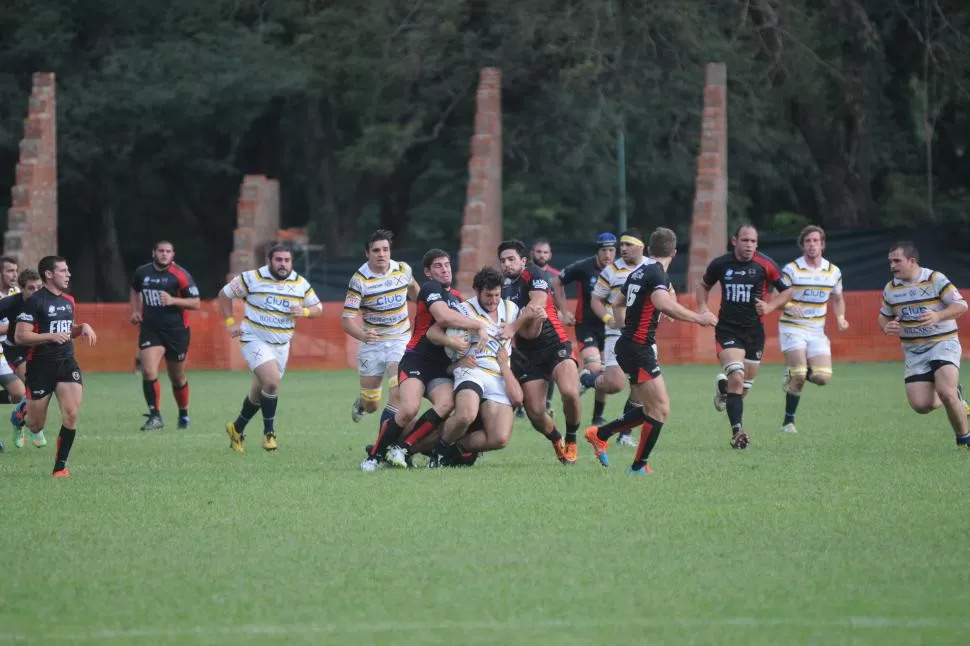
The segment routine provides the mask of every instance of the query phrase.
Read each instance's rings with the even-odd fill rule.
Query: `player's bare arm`
[[[408,300],[416,302],[421,288],[421,286],[413,277],[407,289],[407,296]]]
[[[87,323],[81,323],[80,325],[76,325],[72,327],[71,339],[75,338],[82,337],[87,339],[89,346],[94,346],[97,342],[97,337],[93,328]]]
[[[659,289],[651,292],[651,301],[656,308],[671,318],[707,327],[712,327],[716,325],[718,320],[716,316],[708,310],[707,312],[695,312],[680,304],[671,293]]]
[[[900,328],[898,317],[888,317],[880,313],[878,317],[878,324],[883,333],[890,336],[899,336]]]
[[[511,367],[510,357],[504,346],[501,346],[498,351],[496,357],[505,385],[506,394],[509,398],[511,405],[515,408],[523,405],[524,399],[524,393],[520,384],[514,374]]]
[[[34,331],[32,323],[18,322],[15,328],[14,335],[15,344],[22,346],[37,346],[46,343],[52,343],[61,344],[65,343],[71,339],[71,334],[67,333],[38,333]]]
[[[379,335],[376,330],[364,328],[362,318],[358,315],[352,318],[348,316],[342,317],[341,322],[342,331],[361,342],[373,342],[379,340]]]
[[[140,324],[142,320],[143,298],[140,292],[133,289],[130,289],[129,303],[131,308],[130,322],[133,324]]]
[[[838,328],[841,331],[845,331],[850,326],[845,316],[846,308],[844,293],[840,292],[836,294],[832,294],[830,298],[832,302],[833,312],[835,314]]]
[[[938,323],[955,319],[966,313],[968,307],[966,301],[961,300],[950,303],[947,307],[940,311],[927,310],[922,313],[919,318],[920,323],[927,325],[934,325]]]
[[[554,275],[550,277],[553,297],[553,302],[558,312],[559,316],[561,322],[567,325],[573,325],[575,322],[574,316],[569,312],[566,306],[566,298],[563,284],[559,275]]]
[[[177,307],[181,309],[185,309],[196,310],[200,308],[201,301],[199,297],[177,297],[163,291],[160,295],[161,302],[163,306],[170,306]]]
[[[290,310],[290,314],[297,317],[309,318],[310,319],[317,318],[323,314],[323,307],[322,303],[318,303],[309,307],[302,304],[296,304],[291,306]]]
[[[709,297],[714,285],[706,283],[702,277],[695,287],[694,293],[698,308],[698,312],[703,314],[710,311],[709,306]]]
[[[241,278],[237,277],[218,293],[218,300],[220,311],[223,317],[228,331],[231,337],[235,338],[242,335],[240,323],[236,321],[233,315],[233,306],[232,301],[243,296],[239,291],[236,281],[241,281]],[[229,296],[225,290],[231,291],[233,295]]]
[[[610,314],[607,310],[607,306],[604,298],[593,293],[590,303],[591,308],[598,318],[606,324],[610,326],[610,321],[615,318],[615,314]]]
[[[774,296],[767,302],[759,299],[755,299],[756,309],[759,315],[766,315],[788,304],[792,297],[793,291],[787,286],[782,290],[777,290]]]
[[[446,328],[442,323],[437,322],[428,329],[426,338],[436,345],[449,348],[460,354],[464,354],[470,347],[467,341],[457,336],[448,336],[446,333]]]
[[[437,322],[441,323],[448,328],[450,327],[463,329],[475,332],[482,343],[486,343],[489,335],[488,330],[487,323],[464,315],[456,311],[443,302],[438,301],[433,303],[429,307],[429,311]]]

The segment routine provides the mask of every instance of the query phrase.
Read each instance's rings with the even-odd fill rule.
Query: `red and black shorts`
[[[637,385],[654,379],[661,376],[661,369],[658,363],[656,354],[652,345],[635,343],[634,341],[621,337],[617,342],[615,348],[617,361],[620,367],[627,376],[631,385]]]
[[[164,357],[167,361],[178,362],[185,361],[189,347],[191,334],[189,328],[162,328],[142,323],[140,330],[138,344],[140,349],[162,346],[165,351]]]
[[[583,350],[590,348],[597,348],[602,353],[604,349],[605,341],[605,325],[599,320],[594,322],[589,322],[577,323],[575,327],[576,337],[577,341]]]
[[[438,357],[430,357],[422,353],[411,351],[405,352],[399,363],[398,383],[402,384],[409,379],[418,379],[427,387],[432,386],[434,382],[441,380],[451,380],[448,370],[449,363],[442,349],[441,356],[446,358],[444,362]]]
[[[537,380],[552,381],[554,368],[564,361],[570,360],[578,365],[571,341],[567,341],[541,348],[515,352],[512,361],[512,367],[513,373],[520,383]]]

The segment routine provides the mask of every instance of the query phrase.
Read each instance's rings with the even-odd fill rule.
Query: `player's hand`
[[[698,324],[704,327],[713,327],[717,325],[718,321],[717,316],[710,311],[705,311],[707,312],[699,313],[699,317]]]
[[[484,321],[481,321],[480,324],[476,330],[477,338],[478,336],[477,349],[482,352],[486,349],[490,336],[490,332],[488,324]]]
[[[804,311],[800,306],[796,305],[788,304],[784,309],[785,314],[789,315],[795,318],[805,318]]]
[[[891,336],[898,336],[900,332],[900,327],[898,318],[892,320],[888,322],[884,329],[884,333]]]
[[[80,336],[87,339],[88,345],[93,347],[97,342],[97,337],[95,332],[90,325],[85,323],[81,327],[81,331]]]
[[[71,340],[71,334],[67,333],[50,333],[50,341],[57,344],[63,344]]]
[[[849,328],[849,323],[844,316],[839,316],[837,319],[837,324],[839,331],[843,332]]]
[[[512,339],[515,335],[515,328],[512,323],[508,323],[503,326],[499,337],[503,340],[508,340]]]
[[[924,325],[930,326],[934,325],[940,322],[940,316],[939,312],[934,311],[930,310],[925,310],[919,317],[918,321]]]
[[[466,369],[472,369],[477,367],[477,357],[473,354],[469,354],[462,356],[458,363],[458,367]]]
[[[575,318],[573,314],[567,311],[565,312],[560,312],[559,315],[560,321],[565,325],[571,326],[575,324]]]
[[[168,292],[162,291],[160,295],[160,301],[163,306],[169,306],[173,305],[173,301],[174,297],[170,294]]]
[[[526,306],[526,311],[532,315],[540,319],[540,320],[544,320],[548,318],[548,316],[544,307],[537,305],[531,304]]]
[[[622,330],[623,322],[619,321],[615,316],[611,316],[609,322],[609,327],[615,330]]]
[[[500,345],[496,353],[496,358],[501,366],[508,366],[510,362],[510,358],[508,353],[504,345]]]
[[[774,309],[770,304],[760,299],[755,299],[755,308],[760,317],[771,313]]]
[[[368,329],[364,331],[364,337],[363,341],[366,343],[372,343],[376,342],[380,339],[380,335],[376,330],[372,329]]]
[[[241,326],[239,323],[234,323],[233,325],[229,325],[227,329],[231,338],[237,338],[241,337],[242,333]]]
[[[470,348],[470,343],[461,337],[455,336],[447,336],[445,341],[446,345],[460,355],[464,355]]]
[[[132,325],[137,325],[141,323],[143,319],[141,312],[133,312],[130,317],[130,321]]]

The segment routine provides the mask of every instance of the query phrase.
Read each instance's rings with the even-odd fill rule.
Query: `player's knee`
[[[937,395],[942,404],[948,408],[963,408],[963,403],[956,388],[949,388],[945,389],[937,390]]]
[[[70,429],[77,429],[78,415],[79,411],[77,406],[64,406],[61,411],[62,425]]]
[[[492,450],[499,450],[503,449],[508,445],[510,437],[510,433],[501,433],[494,437],[490,443]]]
[[[666,422],[670,415],[670,408],[669,401],[663,401],[652,404],[651,405],[648,412],[649,416],[662,423]]]
[[[919,401],[921,402],[911,402],[911,406],[912,410],[918,414],[924,415],[933,412],[937,407],[931,401],[930,403]]]
[[[279,385],[280,385],[278,381],[270,381],[262,384],[261,388],[261,392],[270,395],[276,395],[279,390]]]
[[[575,400],[578,401],[580,397],[579,392],[579,386],[578,382],[571,380],[567,380],[565,383],[556,385],[561,397],[564,401],[571,401]]]
[[[462,429],[467,429],[475,420],[477,416],[477,411],[474,411],[462,408],[456,408],[454,412],[451,416],[457,426]]]
[[[831,380],[832,376],[832,368],[814,368],[810,380],[814,384],[821,386],[828,384]]]

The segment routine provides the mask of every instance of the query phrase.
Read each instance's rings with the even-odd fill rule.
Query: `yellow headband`
[[[624,243],[633,245],[643,247],[644,245],[643,241],[633,236],[629,235],[623,235],[620,239],[620,243]]]

